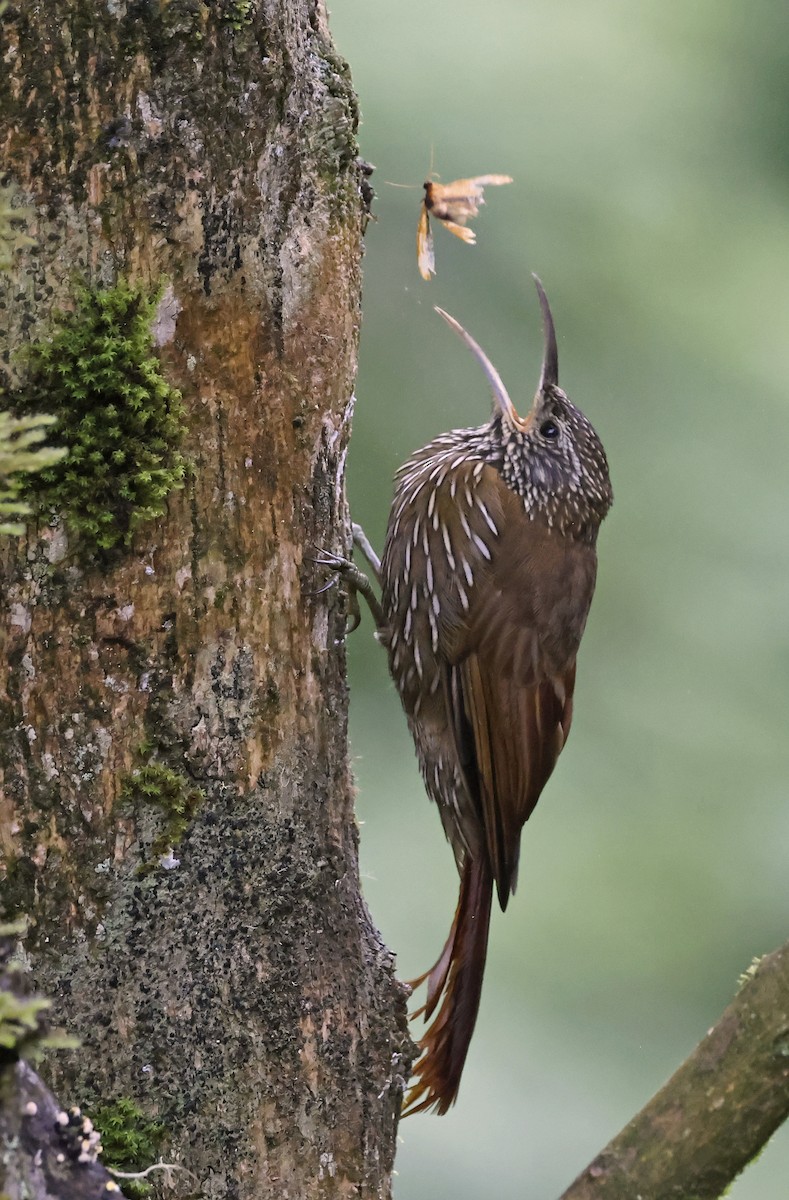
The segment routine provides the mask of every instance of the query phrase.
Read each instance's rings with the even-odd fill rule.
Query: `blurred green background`
[[[703,0],[687,5],[611,0],[398,1],[334,0],[331,22],[339,50],[350,62],[363,113],[361,152],[376,165],[377,221],[368,228],[361,361],[348,483],[353,513],[381,548],[394,471],[411,450],[445,429],[486,420],[491,401],[479,368],[431,308],[445,306],[482,342],[524,411],[538,378],[541,344],[539,310],[529,271],[541,274],[557,320],[562,384],[595,424],[609,453],[616,500],[601,533],[599,587],[580,658],[575,725],[570,743],[524,835],[519,891],[505,918],[495,913],[481,1014],[457,1105],[446,1118],[419,1115],[402,1124],[395,1200],[553,1199],[682,1061],[726,1005],[749,962],[789,937],[788,554],[789,360],[789,8],[779,3]],[[436,812],[425,797],[401,711],[368,618],[350,642],[352,722],[365,892],[374,918],[407,979],[433,963],[455,909],[457,878]],[[515,184],[488,190],[473,249],[435,227],[437,278],[427,285],[417,275],[414,244],[421,183],[431,167],[444,180],[492,171],[512,174]],[[784,1129],[733,1188],[733,1200],[785,1200],[789,1192],[789,1129]]]

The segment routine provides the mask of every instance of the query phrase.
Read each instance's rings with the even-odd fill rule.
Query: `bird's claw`
[[[347,593],[348,615],[348,619],[346,625],[346,635],[355,632],[361,623],[361,613],[358,601],[358,596],[355,588],[350,588]]]
[[[311,561],[320,567],[332,572],[334,576],[320,590],[313,594],[319,595],[333,587],[339,578],[345,582],[348,608],[348,621],[346,627],[346,634],[354,632],[359,626],[361,622],[361,614],[359,606],[357,592],[359,584],[358,577],[362,574],[352,561],[323,548],[319,548],[316,555],[312,556]]]
[[[316,554],[310,557],[310,561],[319,566],[321,566],[335,572],[339,575],[343,575],[356,569],[351,560],[323,548],[318,548]]]
[[[380,605],[373,591],[369,578],[350,560],[320,547],[312,560],[316,565],[332,572],[345,583],[348,597],[348,611],[349,621],[346,632],[350,633],[356,630],[361,622],[361,615],[358,600],[358,593],[362,594],[370,607],[377,626],[380,626],[382,619]],[[325,586],[332,586],[334,580]]]

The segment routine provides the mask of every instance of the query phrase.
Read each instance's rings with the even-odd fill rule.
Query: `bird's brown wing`
[[[521,830],[537,802],[568,736],[571,723],[576,654],[594,588],[595,556],[593,548],[564,538],[539,520],[529,520],[521,501],[504,486],[489,467],[481,482],[486,509],[502,511],[502,529],[487,567],[486,586],[472,591],[467,619],[456,633],[443,676],[448,717],[462,774],[479,819],[502,909],[516,884]]]
[[[395,501],[382,565],[391,670],[412,725],[422,763],[443,774],[440,781],[425,774],[426,786],[437,802],[460,867],[466,854],[485,846],[502,907],[515,885],[521,827],[535,806],[570,730],[576,653],[594,588],[595,548],[559,534],[540,519],[529,519],[522,500],[505,486],[497,469],[462,454],[455,443],[439,440],[406,465]],[[455,786],[455,763],[465,786]],[[429,490],[427,508],[416,501]]]

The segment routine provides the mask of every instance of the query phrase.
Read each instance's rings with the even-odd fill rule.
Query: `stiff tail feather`
[[[406,1098],[403,1115],[434,1109],[440,1114],[445,1114],[457,1098],[462,1073],[479,1008],[486,957],[493,888],[492,874],[487,862],[467,859],[463,871],[458,904],[449,937],[441,955],[432,969],[414,982],[415,986],[428,979],[427,1003],[415,1015],[424,1014],[427,1021],[441,1001],[439,1010],[420,1043],[421,1055],[414,1068],[415,1081]]]

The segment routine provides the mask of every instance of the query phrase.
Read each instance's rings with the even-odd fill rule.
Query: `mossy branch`
[[[609,1144],[563,1194],[560,1200],[631,1200],[639,1195],[650,1200],[709,1200],[721,1196],[734,1179],[757,1154],[789,1114],[789,944],[763,958],[744,975],[738,994],[700,1044],[659,1092]]]

